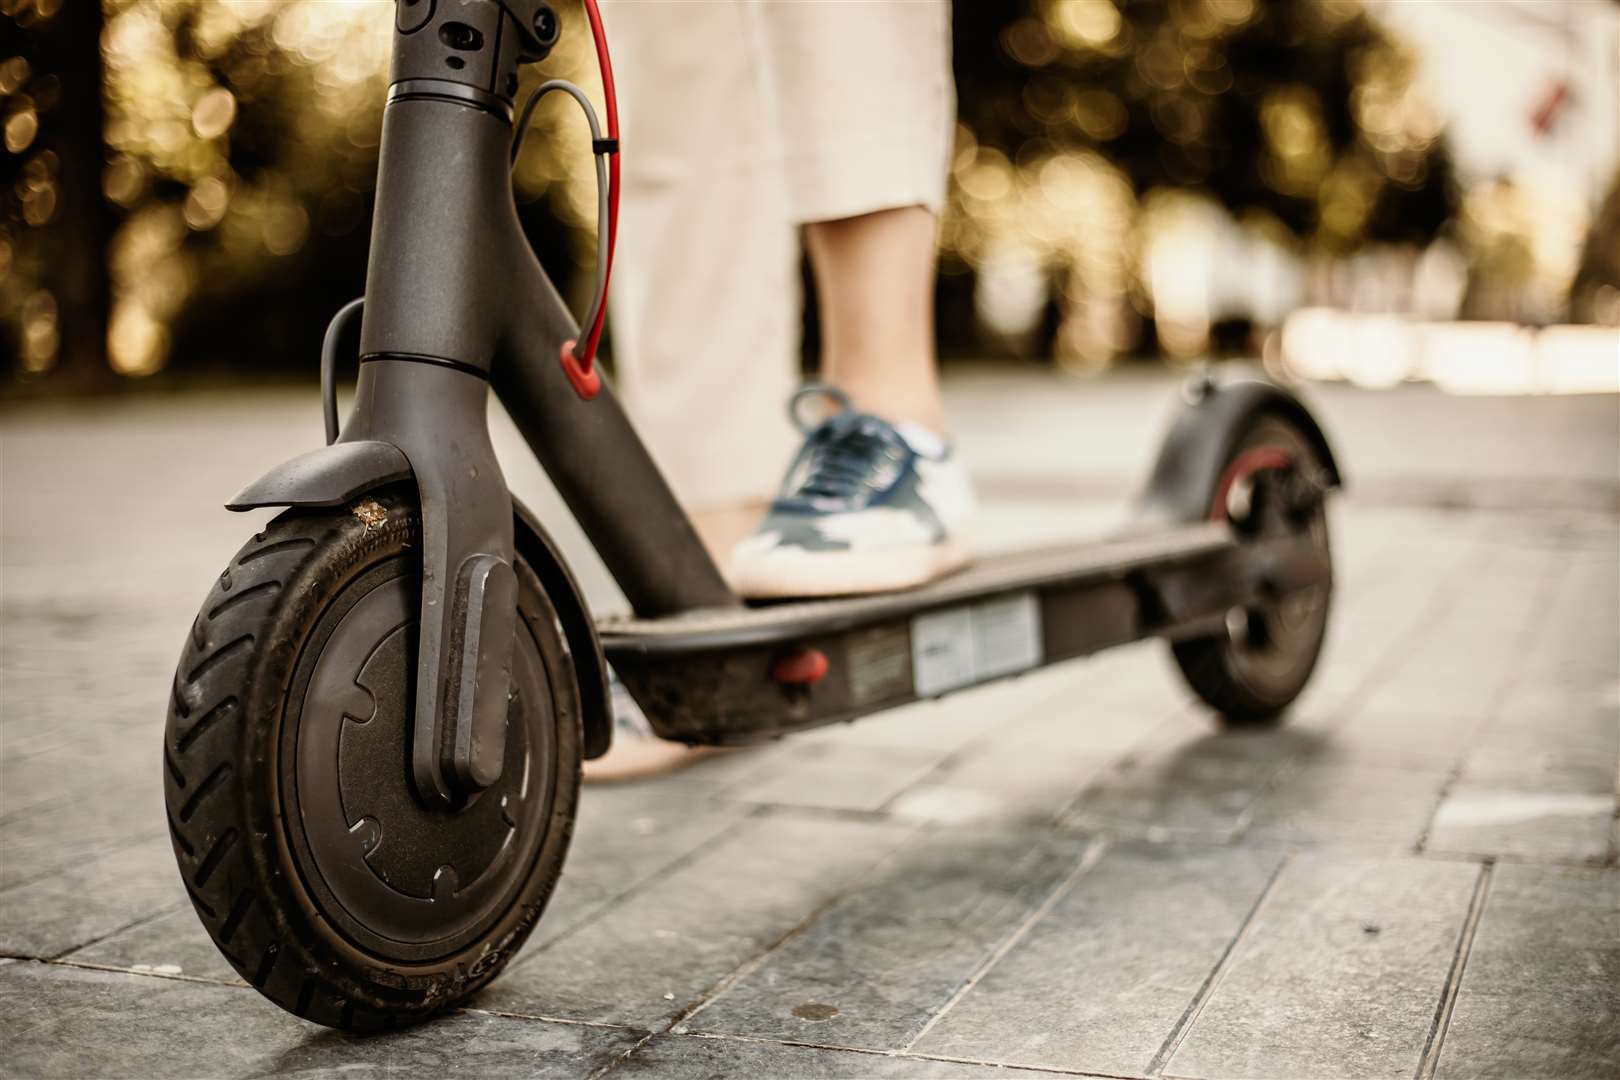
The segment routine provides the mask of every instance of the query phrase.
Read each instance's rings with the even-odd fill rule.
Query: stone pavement
[[[1324,387],[1314,394],[1354,486],[1336,510],[1339,603],[1322,669],[1285,727],[1225,735],[1193,704],[1155,642],[703,764],[665,780],[587,791],[565,879],[527,950],[472,1007],[408,1032],[360,1040],[301,1023],[244,988],[201,931],[172,866],[161,806],[157,748],[173,661],[209,580],[254,526],[216,507],[260,469],[319,440],[312,392],[224,392],[12,410],[0,431],[0,957],[0,1076],[241,1076],[274,1074],[694,1077],[1620,1077],[1620,883],[1615,812],[1620,703],[1620,412],[1614,398],[1462,400],[1417,387],[1378,393]],[[1173,383],[1132,376],[1094,384],[968,370],[952,380],[951,410],[985,490],[990,544],[1097,527],[1150,458]],[[513,485],[578,545],[534,468],[509,459]],[[579,556],[596,603],[618,602],[597,565]]]

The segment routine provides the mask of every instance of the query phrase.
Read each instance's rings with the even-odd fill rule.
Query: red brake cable
[[[582,341],[569,341],[564,344],[561,359],[566,374],[580,397],[590,400],[600,390],[600,377],[594,366],[607,309],[606,296],[610,281],[616,243],[620,186],[619,126],[615,85],[606,34],[596,0],[583,0],[583,5],[592,31],[604,93],[606,109],[606,147],[593,147],[594,152],[607,152],[609,167],[606,261],[602,281],[603,296],[592,323],[585,331]]]

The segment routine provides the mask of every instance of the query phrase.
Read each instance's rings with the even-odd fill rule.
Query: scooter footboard
[[[1024,672],[1148,637],[1181,637],[1211,632],[1232,609],[1268,595],[1325,579],[1330,570],[1317,554],[1291,540],[1239,545],[1225,526],[1199,525],[1149,537],[1119,538],[1077,548],[1019,553],[988,559],[964,573],[908,593],[691,613],[666,619],[610,621],[599,626],[604,652],[660,736],[692,744],[739,745],[861,716]]]

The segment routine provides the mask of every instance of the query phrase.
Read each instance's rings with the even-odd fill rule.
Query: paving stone
[[[1067,696],[1051,702],[1044,715],[1006,732],[998,744],[1021,748],[1033,755],[1054,751],[1078,752],[1113,757],[1139,749],[1160,735],[1167,719],[1179,717],[1186,723],[1187,704],[1179,695],[1156,701],[1121,701],[1116,694],[1112,699],[1072,698]],[[1157,684],[1179,677],[1162,671],[1149,677]],[[1207,731],[1210,721],[1205,713],[1198,716],[1201,731]]]
[[[884,811],[898,818],[954,825],[1029,825],[1050,823],[1113,763],[1114,757],[1088,750],[1033,746],[1027,743],[999,743],[948,762],[893,798]]]
[[[752,820],[669,875],[652,882],[621,903],[550,946],[529,951],[474,1003],[479,1007],[504,1012],[626,1024],[649,1029],[662,1025],[699,1003],[716,986],[847,889],[915,831],[879,823],[780,815]]]
[[[1048,1077],[1052,1074],[983,1065],[813,1047],[694,1036],[659,1036],[650,1040],[614,1071],[613,1076],[656,1077],[660,1080],[716,1080],[723,1077],[751,1077],[802,1080],[986,1080]]]
[[[7,1075],[76,1080],[88,1076],[183,1077],[316,1076],[339,1072],[344,1076],[448,1075],[576,1078],[589,1074],[633,1046],[638,1035],[618,1029],[508,1019],[476,1014],[454,1014],[403,1032],[359,1038],[320,1028],[286,1013],[249,989],[31,963],[0,968],[0,1041],[4,1041]]]
[[[691,797],[653,780],[628,784],[588,785],[582,794],[575,830],[561,880],[526,949],[532,950],[567,933],[618,897],[624,896],[737,825],[753,809],[743,804]]]
[[[998,743],[1014,737],[1028,726],[1041,723],[1054,703],[1081,693],[1092,683],[1085,664],[1039,669],[1010,680],[969,688],[941,699],[920,702],[852,723],[830,726],[793,738],[798,743],[821,740],[840,743],[913,749],[920,747],[956,752],[983,739]]]
[[[943,748],[916,747],[910,748],[857,746],[823,742],[806,746],[791,754],[775,758],[767,767],[749,774],[745,780],[721,792],[726,797],[749,803],[845,810],[876,811],[900,792],[919,781],[949,755]]]
[[[1149,1068],[1246,919],[1280,861],[1276,854],[1240,849],[1207,850],[1147,847],[1109,850],[915,1045],[916,1052],[957,1058],[1112,1074],[1141,1075]]]
[[[1566,988],[1578,991],[1601,987],[1620,988],[1620,870],[1538,866],[1503,863],[1494,867],[1487,900],[1473,941],[1461,989],[1473,993],[1513,993]]]
[[[142,920],[187,904],[167,836],[142,841],[67,870],[0,893],[0,909],[5,913],[0,925],[0,951],[25,957],[55,957]]]
[[[1385,712],[1417,718],[1482,718],[1490,711],[1501,689],[1501,678],[1480,677],[1481,672],[1501,671],[1515,654],[1515,639],[1505,638],[1494,648],[1482,651],[1471,661],[1454,661],[1449,664],[1425,664],[1420,657],[1391,677],[1379,681],[1362,699],[1361,708],[1371,712]],[[1433,631],[1443,635],[1449,631],[1441,626]],[[1456,646],[1459,650],[1466,647],[1460,643]]]
[[[1472,864],[1348,858],[1323,854],[1294,857],[1286,866],[1231,957],[1226,969],[1164,1071],[1174,1077],[1333,1078],[1411,1077],[1417,1071],[1454,958],[1481,868]]]
[[[1615,1007],[1612,982],[1606,997],[1602,991],[1589,993],[1585,1000],[1573,1003],[1557,993],[1533,993],[1509,995],[1474,994],[1460,995],[1442,1052],[1435,1080],[1474,1078],[1497,1080],[1611,1080],[1620,1074],[1620,1007]]]
[[[616,928],[598,968],[582,950],[557,997],[584,986],[587,1008],[662,1016],[682,1005],[636,983],[675,975],[708,992],[856,880],[875,822],[822,821],[850,808],[930,821],[1035,819],[1098,759],[1131,765],[1107,772],[1091,811],[1116,834],[1225,839],[1266,806],[1253,801],[1275,779],[1296,810],[1248,832],[1243,843],[1409,846],[1415,836],[1396,776],[1423,787],[1473,749],[1453,794],[1463,799],[1603,797],[1620,730],[1620,532],[1614,398],[1454,399],[1416,388],[1380,395],[1335,386],[1321,392],[1356,486],[1334,509],[1339,602],[1323,663],[1280,738],[1182,749],[1211,731],[1154,641],[855,725],[703,762],[654,784],[587,799],[574,855],[552,907],[512,977],[606,923]],[[125,966],[175,964],[186,974],[225,974],[174,880],[152,765],[173,658],[212,575],[269,512],[233,517],[215,505],[248,478],[307,447],[314,392],[308,390],[31,407],[0,422],[0,597],[0,942],[29,933],[38,952],[102,937],[73,956]],[[455,1018],[428,1027],[407,1056],[387,1057],[390,1040],[356,1042],[312,1029],[229,987],[78,971],[64,979],[111,979],[79,1028],[74,999],[27,993],[58,1008],[56,1057],[21,1039],[39,1070],[12,1065],[15,1010],[0,1009],[0,1072],[84,1074],[62,1047],[130,1041],[116,1074],[162,1075],[165,1060],[188,1062],[191,1076],[274,1071],[451,1073],[466,1049],[479,1067],[584,1076],[603,1058],[565,1048],[535,1058],[526,1040],[554,1025],[482,1017],[492,1034],[527,1024],[513,1049],[480,1057]],[[1609,917],[1579,901],[1588,885],[1534,894],[1512,920],[1502,913],[1514,873],[1539,883],[1578,870],[1500,863],[1441,1060],[1441,1075],[1620,1075],[1599,1034],[1619,1026],[1596,993],[1617,983],[1611,954],[1581,946],[1616,934]],[[985,516],[995,543],[1075,535],[1117,512],[1127,473],[1147,467],[1170,383],[1156,379],[1076,383],[992,375],[959,379],[950,392],[959,434],[982,479],[1029,481],[1006,497],[991,483]],[[684,1055],[730,1075],[982,1074],[975,1066],[663,1036],[647,1046],[648,1073],[678,1075]],[[623,600],[553,492],[497,408],[494,427],[514,486],[552,526],[599,612],[623,609]],[[758,834],[757,803],[713,797],[728,789],[773,802],[772,784],[825,742],[830,756],[799,779],[803,830],[789,835],[771,813],[780,852],[769,858],[731,839],[732,828]],[[1111,915],[1065,931],[1120,956],[1133,942],[1103,939],[1159,894],[1214,886],[1182,879],[1168,865],[1115,896]],[[1563,842],[1518,823],[1496,838],[1467,838],[1515,858],[1537,859]],[[1141,1020],[1104,996],[1085,1037],[1128,1039]],[[1073,970],[1055,970],[1031,1015],[1056,1015],[1061,1047]],[[1069,434],[1080,415],[1089,434],[1078,488],[1072,460],[1028,449]],[[222,451],[194,461],[185,486],[151,483],[201,437]],[[1156,987],[1164,942],[1138,939],[1137,982]],[[81,516],[87,493],[111,528],[61,529]],[[1439,497],[1512,511],[1437,511],[1417,504]],[[1599,512],[1559,510],[1558,499],[1597,491]],[[1298,949],[1331,968],[1337,954],[1303,933]],[[0,982],[20,972],[67,970],[0,959]],[[1200,858],[1271,859],[1261,845]],[[1180,863],[1195,854],[1173,847],[1135,855]],[[1059,933],[1046,948],[1059,961],[1074,954]],[[1022,1046],[1016,1015],[998,1034]],[[1492,951],[1527,926],[1539,936]],[[1429,839],[1446,844],[1450,807]],[[963,812],[973,791],[999,799]],[[1355,793],[1321,790],[1330,774]],[[1016,439],[1007,435],[1009,409],[1022,418]],[[1573,846],[1595,852],[1595,830]],[[985,978],[1021,955],[1022,941]],[[1555,471],[1578,486],[1543,483]]]
[[[223,957],[203,927],[190,903],[186,902],[184,906],[111,935],[86,947],[67,953],[63,959],[73,962],[138,972],[183,976],[236,985],[247,985]]]
[[[659,791],[656,784],[589,786],[582,795],[579,818],[561,881],[526,948],[531,950],[566,933],[616,897],[629,892],[737,822],[749,810],[745,806],[692,799]],[[234,983],[242,982],[206,934],[188,902],[181,909],[138,924],[67,955],[72,961],[125,969],[154,971]]]
[[[1579,738],[1565,740],[1550,732],[1531,733],[1493,725],[1489,733],[1470,747],[1459,776],[1462,782],[1482,786],[1518,790],[1592,794],[1614,794],[1620,772],[1620,716],[1611,717],[1613,731],[1607,745],[1596,738],[1589,743]]]
[[[1607,686],[1597,687],[1551,689],[1539,684],[1522,685],[1514,689],[1493,720],[1490,731],[1501,736],[1517,736],[1527,742],[1612,756],[1620,745],[1620,679]]]
[[[151,716],[125,726],[82,724],[54,730],[55,743],[47,745],[43,739],[33,740],[33,751],[13,753],[14,741],[8,737],[0,741],[0,851],[10,846],[9,824],[26,816],[60,811],[70,806],[120,806],[126,814],[133,803],[156,804],[162,791],[153,781],[153,757],[162,717],[161,706]],[[14,707],[8,696],[7,708]]]
[[[987,833],[955,829],[922,833],[884,862],[870,878],[682,1025],[685,1030],[728,1033],[878,1050],[902,1050],[1002,943],[1019,931],[1057,887],[1079,868],[1089,843],[1081,838],[1018,832]]]
[[[1244,835],[1245,842],[1288,845],[1334,844],[1392,852],[1411,850],[1422,836],[1447,775],[1439,767],[1426,771],[1351,766],[1341,767],[1309,764],[1281,776],[1273,787],[1254,803],[1251,826]]]
[[[62,871],[80,868],[97,858],[155,837],[166,837],[161,783],[151,764],[157,753],[159,735],[154,735],[140,754],[147,766],[144,777],[137,783],[118,783],[114,776],[102,776],[106,786],[87,791],[79,787],[66,787],[70,795],[33,813],[20,813],[0,825],[0,890],[10,889]],[[35,768],[60,774],[75,769],[76,765],[35,763]]]
[[[1076,799],[1063,821],[1064,827],[1161,841],[1170,839],[1225,841],[1239,834],[1247,821],[1252,806],[1281,767],[1292,757],[1308,751],[1319,737],[1286,728],[1260,732],[1224,732],[1190,721],[1172,730],[1162,743],[1140,756],[1132,755],[1104,773]]]
[[[1611,851],[1610,835],[1616,812],[1616,797],[1611,794],[1590,794],[1566,787],[1524,791],[1462,782],[1450,791],[1436,811],[1423,849],[1428,852],[1513,857],[1547,861],[1587,861],[1597,863],[1607,860]]]
[[[683,767],[664,775],[626,783],[600,785],[605,790],[622,787],[655,789],[668,795],[705,799],[712,798],[775,766],[795,753],[800,745],[800,736],[786,736],[768,743],[701,755]]]
[[[1343,713],[1319,718],[1312,715],[1291,721],[1290,726],[1321,733],[1324,741],[1309,758],[1310,763],[1328,767],[1368,767],[1376,769],[1404,769],[1443,774],[1448,773],[1487,726],[1486,713],[1462,716],[1412,715],[1389,709],[1375,711],[1360,702]]]
[[[1620,936],[1620,871],[1500,864],[1495,869],[1441,1052],[1437,1077],[1559,1078],[1604,1080],[1620,1075]]]

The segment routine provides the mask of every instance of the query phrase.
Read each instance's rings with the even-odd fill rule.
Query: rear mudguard
[[[1326,487],[1343,487],[1340,471],[1322,429],[1306,407],[1286,389],[1258,378],[1245,377],[1223,382],[1201,377],[1187,384],[1186,404],[1167,435],[1145,489],[1137,498],[1136,519],[1145,524],[1189,523],[1206,520],[1224,469],[1239,442],[1257,419],[1270,413],[1295,425],[1314,447],[1326,473],[1318,478]]]
[[[514,540],[517,551],[535,572],[560,621],[581,688],[584,758],[591,759],[605,754],[611,744],[612,726],[606,663],[588,605],[563,556],[532,512],[514,498]],[[390,483],[414,479],[406,456],[395,446],[378,440],[332,444],[284,462],[253,483],[226,505],[229,510],[243,511],[264,507],[333,507],[345,505],[365,493]]]

